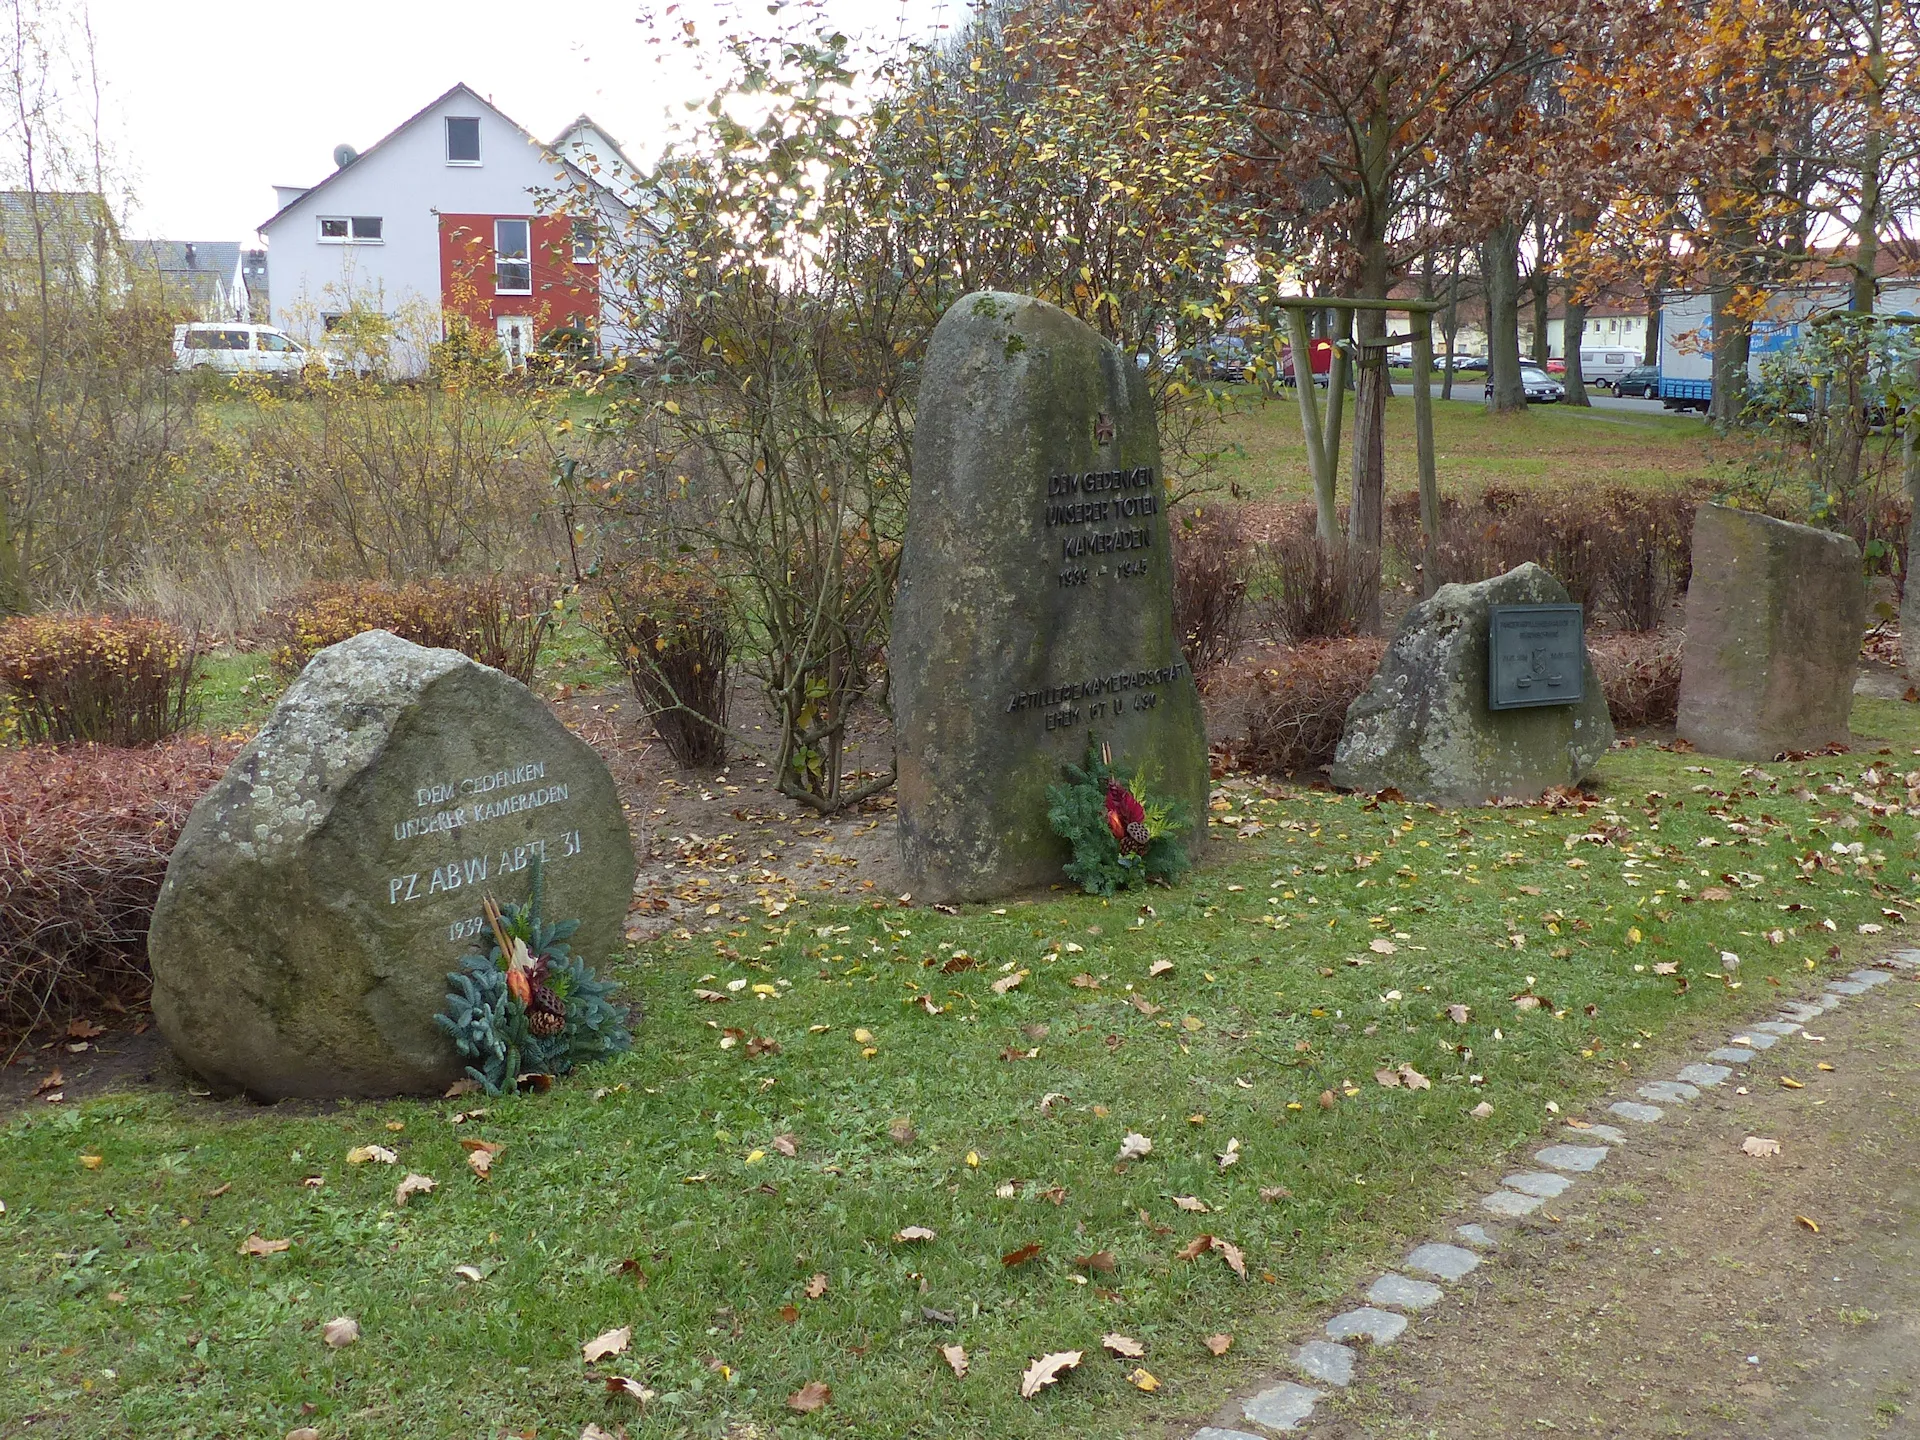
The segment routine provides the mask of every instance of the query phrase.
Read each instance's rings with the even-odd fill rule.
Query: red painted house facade
[[[516,343],[527,346],[559,329],[571,327],[590,333],[597,327],[600,307],[599,276],[587,227],[578,232],[571,216],[520,214],[441,214],[439,218],[441,307],[447,318],[460,317],[487,334],[498,334],[511,353]],[[524,316],[531,330],[524,338],[512,321]]]

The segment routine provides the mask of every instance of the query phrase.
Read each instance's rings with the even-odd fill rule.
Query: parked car
[[[1598,386],[1610,386],[1638,363],[1638,357],[1632,350],[1581,347],[1582,378],[1586,384]]]
[[[1564,376],[1566,372],[1566,363],[1563,358],[1556,357],[1546,360],[1544,368],[1548,374],[1558,377]]]
[[[1658,398],[1660,391],[1660,374],[1658,366],[1642,365],[1628,370],[1615,381],[1613,386],[1615,395],[1645,398]]]
[[[329,352],[307,348],[272,326],[242,323],[184,324],[175,326],[173,345],[176,371],[209,371],[222,374],[249,373],[296,378],[313,366],[331,376],[342,362]]]
[[[1488,358],[1483,355],[1455,355],[1452,367],[1456,373],[1467,372],[1485,372],[1488,368]],[[1440,368],[1444,369],[1444,357],[1439,362]]]
[[[1555,403],[1565,399],[1565,388],[1539,367],[1531,364],[1523,364],[1520,368],[1520,375],[1528,403]],[[1490,378],[1485,387],[1485,398],[1492,401],[1494,390],[1493,383]]]
[[[1232,383],[1244,383],[1252,359],[1251,348],[1244,339],[1236,335],[1219,335],[1190,353],[1194,368],[1211,380]]]

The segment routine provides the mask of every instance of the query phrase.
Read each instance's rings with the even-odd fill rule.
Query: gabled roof
[[[0,190],[0,250],[17,251],[23,247],[31,250],[36,243],[36,211],[42,228],[55,248],[93,245],[101,241],[118,239],[113,213],[102,195],[88,191],[48,191]]]
[[[530,146],[541,151],[583,181],[599,184],[565,159],[554,155],[552,150],[488,100],[462,81],[441,94],[396,126],[356,158],[352,165],[360,164],[439,107],[456,96],[461,96],[486,109],[521,135]],[[284,205],[258,227],[263,232],[289,212],[322,191],[353,166],[338,168],[326,177]],[[604,136],[605,132],[595,126],[596,131]]]
[[[168,274],[217,274],[223,281],[233,278],[239,266],[242,248],[236,241],[135,240],[130,244],[131,256],[136,266]]]

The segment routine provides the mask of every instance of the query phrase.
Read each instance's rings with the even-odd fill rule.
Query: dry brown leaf
[[[1068,983],[1074,988],[1091,989],[1099,989],[1099,981],[1090,974],[1082,972],[1071,977]]]
[[[1116,1256],[1109,1250],[1101,1250],[1085,1256],[1075,1257],[1072,1262],[1076,1268],[1103,1273],[1114,1273],[1117,1268]]]
[[[432,1177],[417,1173],[408,1173],[396,1187],[394,1194],[394,1204],[399,1207],[405,1207],[412,1195],[430,1193],[437,1184]]]
[[[1374,1072],[1374,1077],[1379,1085],[1386,1088],[1399,1088],[1401,1080],[1397,1072],[1391,1069],[1383,1068]]]
[[[1204,1338],[1203,1342],[1207,1349],[1216,1357],[1225,1355],[1233,1344],[1233,1335],[1223,1333],[1208,1336]]]
[[[1149,978],[1154,978],[1171,971],[1175,968],[1172,962],[1164,959],[1155,960],[1149,967],[1148,972]]]
[[[703,988],[696,988],[693,993],[696,998],[704,1003],[713,1004],[729,1003],[731,998],[727,993]]]
[[[1783,1088],[1796,1089],[1801,1089],[1805,1088],[1804,1083],[1797,1080],[1789,1076],[1781,1076],[1780,1083]]]
[[[1403,1062],[1398,1068],[1399,1076],[1409,1090],[1415,1091],[1431,1089],[1431,1081],[1409,1064]]]
[[[285,1440],[322,1440],[321,1432],[316,1428],[309,1426],[302,1426],[288,1432]]]
[[[1215,1238],[1213,1247],[1222,1257],[1231,1270],[1242,1280],[1248,1277],[1243,1253],[1238,1246],[1226,1241]]]
[[[655,1398],[655,1392],[634,1378],[625,1376],[613,1375],[605,1378],[606,1391],[610,1394],[627,1396],[643,1405]]]
[[[1274,1187],[1262,1187],[1259,1191],[1259,1198],[1265,1203],[1275,1203],[1283,1199],[1291,1198],[1292,1192],[1287,1187],[1281,1186]]]
[[[1397,949],[1393,941],[1384,937],[1375,937],[1369,943],[1370,950],[1374,953],[1385,955],[1391,955],[1396,953]]]
[[[210,1199],[218,1198],[229,1192],[232,1188],[234,1182],[228,1181],[205,1193],[205,1198]]]
[[[66,1083],[62,1071],[56,1066],[36,1084],[34,1093],[38,1095],[59,1089]]]
[[[378,1144],[351,1147],[345,1158],[348,1164],[357,1165],[372,1162],[387,1164],[397,1163],[397,1156],[394,1151]]]
[[[936,1238],[936,1232],[924,1226],[913,1225],[905,1227],[893,1236],[895,1243],[913,1243],[930,1241]]]
[[[1126,1376],[1128,1381],[1143,1392],[1152,1393],[1159,1389],[1159,1382],[1152,1374],[1143,1367],[1137,1367]]]
[[[289,1239],[265,1239],[256,1233],[249,1235],[239,1248],[239,1253],[248,1256],[264,1256],[284,1252],[290,1249],[293,1242]]]
[[[346,1316],[340,1316],[325,1322],[322,1331],[323,1342],[330,1348],[342,1348],[356,1342],[360,1337],[360,1327],[356,1319]]]
[[[1082,1358],[1082,1351],[1068,1351],[1048,1354],[1034,1361],[1022,1375],[1020,1391],[1022,1398],[1032,1398],[1043,1388],[1057,1382],[1061,1376],[1079,1365]]]
[[[1719,886],[1709,886],[1702,889],[1699,893],[1699,899],[1714,902],[1722,902],[1730,900],[1731,892],[1726,888]]]
[[[1192,1261],[1212,1248],[1216,1238],[1209,1233],[1197,1236],[1176,1252],[1174,1259],[1185,1261]]]
[[[800,1317],[800,1312],[797,1307],[789,1303],[780,1308],[776,1313],[783,1323],[790,1324],[797,1323]]]
[[[1446,1014],[1456,1024],[1467,1024],[1471,1016],[1471,1007],[1464,1004],[1456,1003],[1446,1006]]]
[[[1474,1118],[1483,1119],[1490,1117],[1494,1112],[1494,1108],[1491,1103],[1483,1100],[1479,1103],[1469,1112]]]
[[[940,1353],[956,1378],[965,1378],[968,1372],[969,1360],[967,1353],[963,1346],[956,1344],[949,1344],[940,1346]]]
[[[1678,962],[1655,962],[1651,967],[1654,974],[1664,976],[1668,976],[1676,974],[1678,970]]]
[[[470,1284],[482,1283],[486,1275],[474,1265],[464,1264],[455,1267],[453,1272],[457,1277]]]
[[[582,1343],[583,1362],[592,1364],[606,1357],[624,1353],[630,1344],[632,1332],[631,1326],[624,1326],[606,1331]]]
[[[997,995],[1004,995],[1021,985],[1026,973],[1022,971],[1014,971],[993,982],[989,988]]]
[[[1819,1224],[1810,1218],[1803,1215],[1795,1215],[1796,1222],[1815,1234],[1821,1233]]]
[[[84,1019],[76,1019],[69,1022],[66,1033],[69,1038],[77,1040],[90,1040],[104,1033],[105,1027],[98,1023]]]
[[[1746,1155],[1756,1158],[1763,1158],[1778,1155],[1782,1152],[1781,1142],[1773,1139],[1755,1136],[1749,1136],[1744,1140],[1741,1148]]]
[[[816,1300],[827,1294],[829,1283],[827,1275],[823,1273],[815,1273],[808,1281],[803,1292],[808,1299]]]
[[[1144,1357],[1145,1346],[1133,1338],[1117,1333],[1112,1333],[1103,1337],[1102,1345],[1110,1353],[1120,1358],[1138,1359]]]
[[[1154,1004],[1138,994],[1128,996],[1128,1003],[1144,1016],[1151,1017],[1160,1013],[1163,1007]]]
[[[1006,1253],[1001,1258],[1003,1267],[1012,1268],[1028,1263],[1042,1253],[1043,1247],[1040,1242],[1033,1242]]]
[[[1172,1199],[1179,1209],[1192,1213],[1210,1213],[1211,1207],[1196,1197],[1190,1196],[1176,1196]]]
[[[831,1387],[822,1381],[814,1380],[807,1383],[787,1397],[786,1403],[788,1408],[799,1413],[807,1414],[816,1412],[830,1403],[832,1396]]]
[[[616,1436],[593,1422],[587,1422],[581,1431],[578,1440],[622,1440],[621,1436]]]
[[[797,1157],[797,1142],[794,1136],[787,1134],[774,1136],[770,1142],[771,1147],[778,1153],[789,1158]]]
[[[888,1128],[889,1138],[899,1145],[907,1145],[913,1143],[917,1137],[917,1132],[910,1119],[905,1117],[899,1117],[890,1122]]]
[[[1318,1098],[1318,1105],[1324,1110],[1333,1110],[1338,1103],[1332,1089],[1327,1089],[1322,1092]]]
[[[1124,1162],[1140,1159],[1152,1152],[1152,1139],[1137,1133],[1129,1132],[1123,1139],[1118,1156],[1119,1161]]]

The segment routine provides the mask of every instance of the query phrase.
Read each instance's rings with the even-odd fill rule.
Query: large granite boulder
[[[1050,304],[1024,296],[983,291],[955,302],[935,329],[922,378],[907,531],[890,645],[903,857],[916,895],[931,900],[986,898],[1060,880],[1069,851],[1048,825],[1046,789],[1061,780],[1063,762],[1084,760],[1090,732],[1111,744],[1116,765],[1148,764],[1152,791],[1184,802],[1202,835],[1209,777],[1200,700],[1172,627],[1172,566],[1156,424],[1143,376],[1135,364],[1090,327]]]
[[[1567,590],[1543,568],[1527,562],[1503,575],[1471,584],[1447,584],[1408,613],[1369,688],[1350,705],[1330,777],[1339,788],[1371,792],[1394,788],[1413,800],[1445,805],[1473,805],[1504,797],[1530,799],[1585,779],[1615,737],[1605,698],[1589,657],[1584,657],[1584,698],[1577,703],[1495,711],[1489,704],[1489,620],[1493,605],[1567,604]]]
[[[1849,718],[1865,620],[1866,595],[1859,547],[1847,536],[1715,504],[1704,504],[1694,525],[1677,732],[1704,753],[1753,761],[1850,742]]]
[[[462,1072],[447,1038],[433,1023],[447,993],[447,976],[483,929],[481,898],[490,893],[502,902],[527,898],[534,856],[544,856],[546,915],[583,921],[573,947],[591,963],[603,963],[620,944],[636,868],[631,840],[614,785],[601,759],[523,685],[452,650],[423,648],[383,631],[370,631],[318,652],[288,690],[258,735],[193,811],[173,852],[149,933],[154,1012],[164,1035],[192,1070],[263,1096],[366,1096],[438,1090]]]

